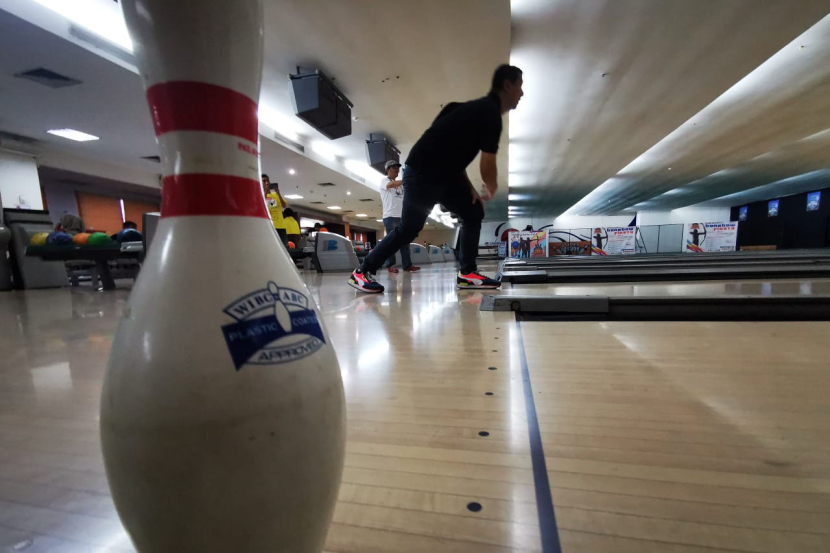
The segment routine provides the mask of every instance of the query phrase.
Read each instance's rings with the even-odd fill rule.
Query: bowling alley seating
[[[40,232],[52,232],[53,224],[48,211],[34,210],[4,209],[4,219],[12,234],[10,245],[10,250],[14,283],[15,289],[32,289],[67,286],[69,282],[63,261],[44,261],[38,258],[26,256],[26,248],[29,244],[31,236]]]
[[[315,241],[315,249],[312,256],[313,260],[318,272],[351,271],[359,267],[359,262],[351,241],[344,236],[334,233],[320,231],[316,234]]]
[[[444,259],[444,261],[455,261],[456,259],[455,253],[452,248],[451,248],[447,246],[447,247],[442,248],[442,255]]]
[[[434,245],[430,245],[428,249],[428,257],[431,263],[443,263],[444,259],[441,248]]]
[[[420,266],[432,263],[428,255],[427,248],[421,244],[413,243],[410,246],[410,256],[412,264],[416,266]]]

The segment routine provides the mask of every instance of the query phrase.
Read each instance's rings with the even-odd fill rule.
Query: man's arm
[[[481,152],[480,167],[481,176],[485,186],[485,188],[490,197],[494,196],[498,188],[497,180],[498,172],[496,158],[496,153],[491,153]]]
[[[482,202],[482,198],[478,192],[475,188],[465,170],[462,174],[463,178],[466,182],[470,188],[473,196],[473,205],[477,202]]]
[[[283,208],[283,209],[287,207],[287,203],[281,195],[281,194],[278,188],[276,191],[280,204],[281,208]]]
[[[403,185],[402,184],[402,180],[395,180],[388,182],[385,187],[388,191],[388,189],[398,188]]]

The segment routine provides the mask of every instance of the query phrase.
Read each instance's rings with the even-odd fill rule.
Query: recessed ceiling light
[[[67,128],[63,129],[47,130],[48,133],[68,139],[81,142],[99,140],[99,137],[79,131]]]
[[[288,171],[289,174],[291,175],[295,175],[296,173],[296,172],[293,168],[289,168]]]
[[[340,210],[343,208],[340,206],[328,206],[327,209],[332,210]]]
[[[351,191],[347,191],[347,195],[351,195]]]
[[[285,199],[289,199],[296,200],[303,199],[303,197],[302,195],[294,194],[290,194],[284,196]]]
[[[673,169],[670,167],[668,167],[668,170],[670,171]]]
[[[360,213],[355,215],[358,217],[367,217],[368,215],[364,213]]]

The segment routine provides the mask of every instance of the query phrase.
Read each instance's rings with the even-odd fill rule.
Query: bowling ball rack
[[[45,261],[69,261],[82,260],[94,262],[104,290],[115,290],[115,284],[108,261],[122,258],[137,259],[141,260],[143,250],[123,250],[121,244],[113,243],[110,244],[77,246],[79,245],[51,246],[27,246],[26,251],[26,256],[39,258]]]

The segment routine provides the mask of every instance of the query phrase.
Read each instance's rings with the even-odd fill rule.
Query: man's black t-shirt
[[[480,151],[493,154],[497,153],[502,126],[499,97],[492,94],[478,99],[462,103],[452,103],[445,106],[431,126],[414,145],[406,161],[406,165],[427,176],[454,176],[464,171]]]

